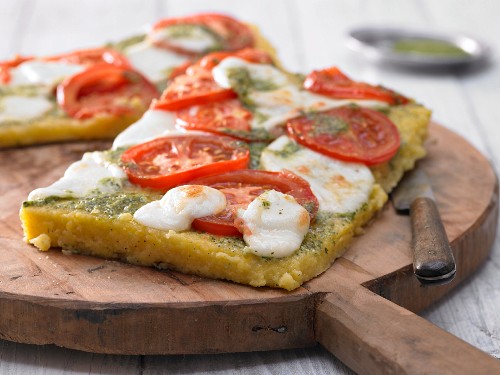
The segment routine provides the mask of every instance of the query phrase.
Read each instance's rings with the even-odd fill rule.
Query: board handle
[[[426,320],[359,285],[339,285],[333,293],[328,293],[316,309],[315,324],[316,340],[343,362],[359,374],[448,374],[459,375],[500,374],[500,361],[434,325]]]

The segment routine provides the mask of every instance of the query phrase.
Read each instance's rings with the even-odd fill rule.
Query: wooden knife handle
[[[500,374],[500,361],[476,348],[409,311],[391,302],[359,285],[336,285],[334,292],[327,294],[317,307],[315,318],[315,328],[316,340],[347,365],[359,374],[401,374],[480,375]]]
[[[455,274],[456,266],[451,247],[434,200],[424,197],[418,197],[412,203],[410,209],[412,228],[412,239],[413,261],[414,272],[418,279],[424,283],[447,282],[452,280]]]

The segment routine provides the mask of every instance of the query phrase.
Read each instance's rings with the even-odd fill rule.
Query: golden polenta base
[[[67,117],[57,117],[49,116],[22,124],[18,124],[0,125],[0,148],[9,147],[26,146],[28,145],[77,140],[113,139],[118,134],[140,118],[140,115],[122,116],[118,117],[110,116],[100,116],[85,120],[78,120]]]
[[[64,200],[26,202],[20,212],[26,241],[33,244],[43,251],[55,246],[73,252],[106,258],[122,260],[134,264],[167,268],[216,279],[225,279],[254,286],[269,286],[292,290],[328,269],[332,262],[346,251],[348,245],[359,229],[369,221],[387,200],[386,192],[396,185],[405,170],[413,168],[415,161],[425,155],[423,144],[426,135],[430,112],[422,106],[408,105],[391,109],[389,115],[401,132],[402,146],[397,155],[388,163],[372,168],[377,181],[369,200],[358,211],[343,215],[335,215],[319,212],[300,249],[293,255],[280,259],[259,257],[245,250],[245,244],[241,239],[217,236],[198,232],[167,232],[146,227],[133,221],[133,210],[118,212],[108,210],[106,199],[102,199],[96,204],[78,207],[79,199],[69,200],[69,206],[65,206]],[[144,201],[159,198],[149,196],[144,192]],[[109,204],[116,204],[116,197],[110,197]]]
[[[245,243],[240,238],[229,238],[195,232],[167,232],[147,227],[137,223],[129,212],[112,218],[102,213],[91,213],[75,210],[54,209],[49,205],[38,207],[33,206],[22,208],[21,214],[26,240],[43,250],[53,247],[59,247],[74,252],[111,259],[121,260],[134,264],[172,269],[183,272],[212,278],[225,279],[254,286],[265,286],[278,287],[290,290],[297,288],[304,282],[325,271],[336,258],[342,255],[357,229],[366,223],[383,205],[386,200],[386,194],[377,186],[374,190],[368,204],[353,215],[343,216],[335,216],[319,213],[300,249],[294,255],[284,258],[263,258],[245,251]]]

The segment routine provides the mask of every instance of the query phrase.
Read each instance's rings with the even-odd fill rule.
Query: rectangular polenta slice
[[[57,198],[51,197],[41,200],[24,202],[20,213],[26,241],[45,251],[52,247],[58,247],[71,252],[119,260],[134,264],[166,268],[216,279],[224,279],[254,286],[268,286],[293,290],[306,281],[322,273],[339,257],[345,252],[350,242],[359,229],[370,221],[387,200],[387,192],[395,186],[405,171],[414,167],[414,162],[425,155],[423,143],[426,136],[430,113],[426,108],[415,104],[404,105],[388,109],[388,115],[398,128],[402,142],[399,150],[395,157],[388,162],[372,168],[376,181],[368,200],[355,212],[334,214],[320,210],[298,251],[284,258],[264,258],[246,251],[244,241],[238,238],[218,236],[194,231],[178,232],[153,229],[137,223],[132,216],[135,211],[147,203],[160,198],[161,194],[144,189],[134,188],[107,195],[103,194],[86,198]]]
[[[65,141],[80,140],[112,139],[130,125],[138,121],[149,106],[149,100],[140,100],[150,95],[136,96],[130,99],[120,98],[119,102],[130,110],[126,113],[119,115],[109,113],[99,113],[89,118],[74,118],[67,114],[58,102],[56,95],[56,85],[63,77],[59,77],[51,84],[43,82],[34,84],[24,82],[18,85],[11,85],[0,82],[0,148],[14,147]],[[149,43],[144,33],[115,43],[110,43],[104,47],[123,54],[128,59],[131,66],[156,85],[160,92],[164,89],[171,71],[183,60],[184,64],[189,57],[163,57],[158,52],[159,48],[151,47],[156,51],[147,51],[140,46]],[[243,24],[233,20],[249,30],[253,36],[253,46],[266,52],[275,60],[276,55],[273,47],[261,34],[256,26]],[[136,47],[141,47],[138,52],[128,54],[128,50]],[[164,64],[170,64],[168,69],[164,68]],[[6,102],[13,99],[12,106]],[[155,71],[154,78],[150,71]],[[175,61],[177,65],[172,65]]]

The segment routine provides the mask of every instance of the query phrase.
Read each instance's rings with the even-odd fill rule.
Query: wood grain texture
[[[433,124],[428,142],[429,155],[420,165],[429,175],[448,236],[455,252],[458,268],[457,280],[443,287],[422,287],[412,275],[410,244],[411,233],[407,217],[397,215],[389,204],[364,234],[356,240],[350,250],[325,273],[291,293],[267,288],[254,288],[227,282],[140,267],[78,255],[66,255],[56,250],[44,254],[21,242],[21,227],[15,225],[19,203],[33,186],[33,180],[49,183],[65,169],[70,162],[77,159],[88,144],[74,144],[2,151],[2,157],[11,162],[1,167],[2,175],[9,176],[7,185],[0,188],[0,204],[8,209],[1,215],[0,255],[4,261],[0,278],[0,336],[9,340],[28,343],[57,345],[92,352],[124,354],[177,354],[216,353],[294,348],[314,346],[318,340],[352,366],[357,360],[342,350],[352,344],[355,348],[362,339],[353,328],[345,332],[341,346],[332,345],[329,340],[338,333],[334,327],[315,306],[330,304],[337,309],[352,306],[351,320],[359,312],[364,318],[354,326],[363,332],[373,320],[390,324],[388,311],[398,311],[413,317],[406,309],[417,311],[431,304],[451,290],[486,259],[495,235],[498,212],[498,186],[496,177],[487,160],[465,141],[442,127]],[[399,307],[385,300],[383,304],[358,302],[353,296],[360,293],[370,293],[366,287],[404,307]],[[422,332],[428,332],[430,324],[416,317],[409,319],[417,335],[421,321]],[[375,344],[367,343],[364,353],[372,359],[379,351]],[[431,327],[444,335],[442,341],[452,346],[454,337]],[[481,187],[472,187],[466,183],[471,178],[483,181]],[[387,362],[376,362],[383,366],[399,364],[388,356]],[[108,147],[106,142],[92,144],[97,149]],[[340,307],[335,302],[337,297],[344,304]],[[48,165],[52,173],[44,174]],[[473,353],[482,353],[470,347]],[[395,347],[387,347],[388,353]]]

